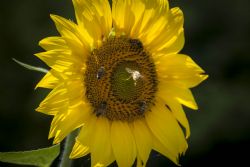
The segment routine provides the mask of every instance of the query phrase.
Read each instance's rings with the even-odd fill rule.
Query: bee
[[[139,41],[141,40],[135,39],[130,39],[129,42],[134,46],[135,46],[139,48],[143,48],[143,46],[141,42]]]
[[[144,77],[140,74],[140,72],[139,71],[130,69],[131,68],[125,68],[128,73],[132,75],[127,79],[127,80],[131,79],[132,77],[135,82],[134,83],[135,87],[136,86],[138,78],[139,79]]]
[[[146,110],[147,106],[147,105],[146,101],[143,100],[139,102],[139,110],[140,114],[144,114]]]
[[[97,76],[96,76],[98,80],[102,78],[105,74],[105,69],[102,65],[98,70],[97,72]]]
[[[100,103],[95,112],[97,117],[102,116],[100,115],[105,115],[106,113],[107,103],[104,101]]]

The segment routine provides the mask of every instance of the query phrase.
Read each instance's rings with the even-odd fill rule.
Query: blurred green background
[[[236,1],[230,0],[211,1],[191,0],[170,0],[171,7],[178,6],[185,12],[185,31],[186,43],[182,52],[191,56],[209,75],[209,79],[193,90],[199,106],[198,112],[185,109],[190,122],[191,134],[189,141],[189,148],[185,156],[180,158],[180,162],[184,167],[205,166],[217,166],[235,163],[241,166],[249,164],[248,155],[243,152],[250,150],[250,107],[249,103],[250,85],[250,4],[250,0],[240,0]],[[34,90],[36,83],[42,78],[43,74],[27,70],[13,62],[12,58],[38,66],[47,67],[32,54],[42,51],[38,46],[38,41],[45,37],[57,35],[56,29],[49,17],[50,13],[61,15],[69,19],[74,19],[74,13],[71,0],[2,0],[0,7],[0,69],[1,73],[0,90],[0,152],[9,151],[27,150],[50,146],[52,141],[47,139],[50,124],[52,117],[34,111],[48,91],[42,89]],[[152,153],[147,166],[176,166],[167,159],[156,153]],[[17,166],[4,163],[0,163],[0,166]],[[84,158],[84,164],[89,164],[89,158]],[[83,166],[78,162],[76,166]]]

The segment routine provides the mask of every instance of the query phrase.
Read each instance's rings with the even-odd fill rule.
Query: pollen
[[[154,63],[150,55],[144,48],[141,42],[137,39],[132,39],[124,37],[115,37],[109,39],[103,43],[103,45],[96,49],[88,56],[86,66],[85,77],[86,96],[91,105],[96,116],[103,116],[112,121],[114,120],[118,120],[130,122],[139,118],[144,117],[145,113],[149,111],[150,107],[154,102],[155,93],[157,90],[157,77]]]

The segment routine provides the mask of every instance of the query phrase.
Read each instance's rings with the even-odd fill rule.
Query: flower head
[[[41,59],[50,66],[50,70],[36,86],[52,89],[48,96],[42,101],[37,111],[54,116],[48,138],[54,138],[54,143],[58,143],[73,130],[80,128],[80,132],[77,138],[70,157],[75,158],[81,157],[90,153],[92,166],[99,165],[106,166],[115,161],[122,167],[132,166],[136,159],[138,166],[145,166],[152,148],[178,164],[178,157],[185,152],[188,146],[186,140],[190,134],[189,124],[182,107],[184,105],[193,109],[198,108],[190,89],[194,87],[207,78],[202,69],[188,56],[179,53],[184,44],[183,23],[183,12],[178,8],[169,9],[168,0],[153,1],[149,0],[113,0],[111,9],[108,0],[73,0],[77,23],[55,15],[50,15],[60,35],[43,39],[38,44],[47,51],[35,55]],[[185,134],[179,124],[185,128]]]

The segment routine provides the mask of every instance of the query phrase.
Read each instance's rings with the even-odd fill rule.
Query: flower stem
[[[72,163],[72,159],[69,158],[70,153],[72,150],[73,145],[75,140],[76,135],[77,137],[78,131],[79,130],[76,130],[72,132],[66,137],[63,150],[62,153],[61,160],[59,166],[60,167],[70,167]]]

